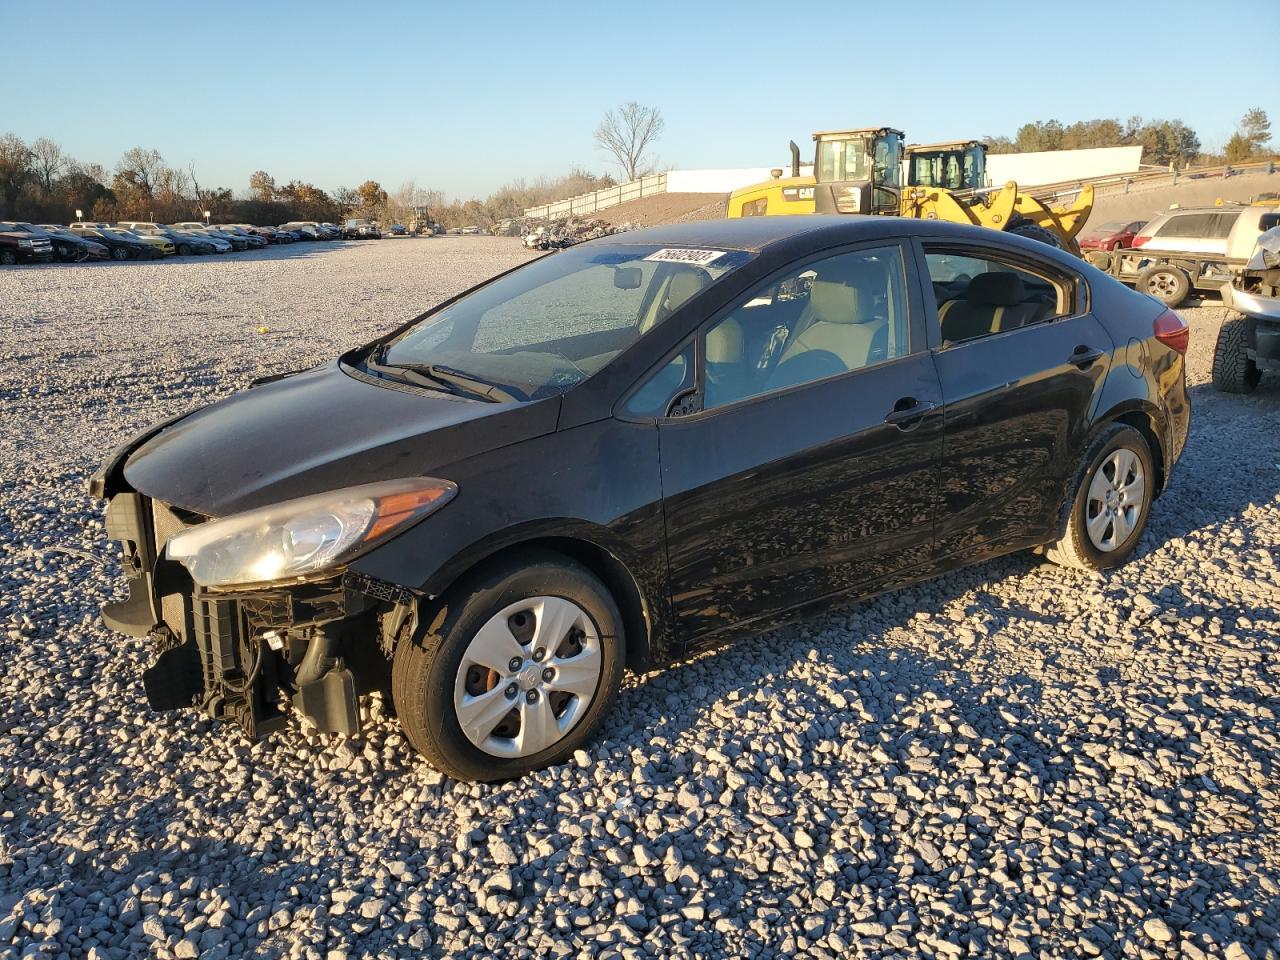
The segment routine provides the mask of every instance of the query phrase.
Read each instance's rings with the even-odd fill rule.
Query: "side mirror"
[[[640,267],[616,267],[614,271],[613,284],[617,289],[632,290],[640,287],[643,279],[643,275]]]

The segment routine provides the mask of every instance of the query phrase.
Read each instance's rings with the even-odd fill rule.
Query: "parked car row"
[[[216,254],[262,249],[271,244],[343,239],[348,238],[348,231],[333,224],[310,221],[286,223],[277,227],[245,224],[208,224],[196,221],[167,224],[137,221],[112,223],[102,222],[76,222],[67,226],[0,220],[0,265],[6,266],[24,262],[77,262],[96,259],[126,260]],[[380,236],[374,223],[372,236]],[[371,235],[352,233],[351,237]]]

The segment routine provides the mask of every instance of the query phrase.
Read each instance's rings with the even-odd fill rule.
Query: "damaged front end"
[[[212,718],[236,721],[251,739],[282,727],[291,708],[311,719],[321,731],[351,735],[359,733],[358,696],[388,686],[390,655],[401,632],[414,629],[420,597],[416,592],[339,567],[285,583],[205,587],[195,581],[185,565],[167,554],[172,539],[201,525],[219,523],[128,489],[121,479],[109,484],[101,472],[90,484],[91,492],[107,497],[106,524],[108,538],[121,542],[129,598],[102,606],[103,621],[115,631],[152,640],[157,660],[142,674],[148,703],[158,711],[196,706]]]

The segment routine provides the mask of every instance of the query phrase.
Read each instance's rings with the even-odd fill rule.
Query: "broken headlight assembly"
[[[455,483],[437,478],[413,478],[362,485],[287,501],[200,524],[169,539],[166,554],[183,565],[196,583],[207,588],[245,587],[304,580],[328,573],[445,505],[458,492]]]

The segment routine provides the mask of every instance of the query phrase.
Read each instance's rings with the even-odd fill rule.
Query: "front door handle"
[[[1103,356],[1103,351],[1098,349],[1091,348],[1085,345],[1081,345],[1076,347],[1068,359],[1068,362],[1081,369],[1085,369]]]
[[[884,423],[894,425],[900,430],[905,432],[914,429],[936,405],[934,402],[917,400],[912,397],[906,397],[901,399],[895,404],[894,408],[884,419]]]

